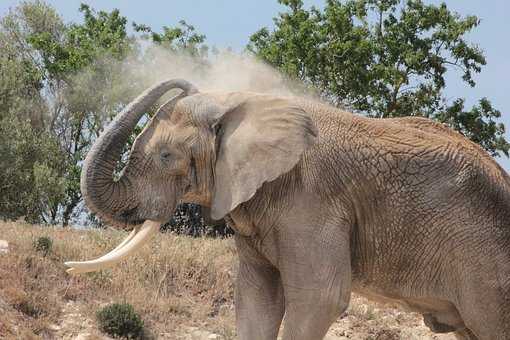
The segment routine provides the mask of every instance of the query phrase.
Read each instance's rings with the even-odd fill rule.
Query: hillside
[[[156,339],[235,339],[235,329],[233,305],[233,285],[235,273],[235,250],[232,240],[208,239],[196,239],[168,234],[160,235],[142,249],[135,257],[113,269],[79,276],[70,276],[65,273],[64,260],[89,259],[101,255],[116,246],[126,234],[115,230],[91,230],[87,231],[28,225],[24,223],[0,222],[0,238],[9,242],[9,253],[0,253],[0,339],[110,339],[98,330],[94,314],[100,307],[112,302],[129,302],[141,314],[147,328],[146,337]],[[333,326],[328,335],[328,339],[392,340],[397,339],[455,339],[452,335],[432,335],[423,324],[419,315],[402,312],[392,307],[373,304],[358,296],[353,296],[351,307]],[[35,240],[43,235],[53,239],[52,251],[46,255],[34,247]]]

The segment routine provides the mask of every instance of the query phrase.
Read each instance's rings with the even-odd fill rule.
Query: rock
[[[0,254],[4,253],[4,254],[9,252],[9,247],[8,242],[4,240],[0,240]]]
[[[341,336],[329,335],[329,334],[323,339],[326,340],[348,340],[349,338],[350,337]]]
[[[193,327],[194,328],[191,333],[190,335],[192,340],[221,340],[222,338],[220,335],[208,332],[209,331],[200,330]]]
[[[92,335],[89,333],[82,333],[78,335],[72,340],[87,340],[92,339]]]
[[[52,324],[47,327],[47,328],[52,331],[57,331],[61,330],[61,326],[54,324]]]

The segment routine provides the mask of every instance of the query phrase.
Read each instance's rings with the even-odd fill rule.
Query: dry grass
[[[232,240],[211,239],[207,238],[197,239],[169,234],[158,235],[135,256],[110,270],[74,276],[67,275],[63,262],[69,260],[81,260],[95,258],[112,249],[125,237],[126,233],[113,230],[78,230],[35,226],[17,222],[0,223],[0,239],[8,240],[10,249],[9,254],[0,254],[0,339],[74,339],[78,334],[89,333],[87,339],[106,339],[105,335],[99,332],[95,323],[95,312],[109,302],[128,302],[140,313],[149,331],[147,338],[178,339],[200,339],[189,334],[205,330],[221,335],[223,339],[235,339],[233,303],[233,287],[235,267],[235,250]],[[373,340],[394,340],[455,339],[450,335],[432,335],[424,325],[420,316],[410,313],[404,313],[394,308],[372,303],[354,294],[349,310],[331,328],[328,339]],[[35,250],[34,241],[43,235],[53,240],[52,251],[47,255]]]
[[[10,252],[0,256],[0,315],[10,315],[0,319],[0,337],[31,338],[49,338],[53,336],[55,325],[59,324],[64,306],[71,300],[81,307],[81,313],[93,320],[95,311],[106,303],[115,302],[129,302],[143,317],[144,321],[155,338],[161,333],[177,331],[181,328],[195,325],[218,332],[230,337],[233,331],[232,309],[234,257],[235,251],[231,240],[211,239],[195,239],[167,234],[160,235],[142,249],[135,257],[110,270],[70,277],[65,271],[63,261],[90,259],[103,254],[118,245],[127,233],[113,230],[89,230],[85,231],[48,227],[40,227],[19,223],[0,223],[0,238],[9,241]],[[40,236],[49,236],[53,241],[53,251],[46,256],[34,249],[34,241]]]

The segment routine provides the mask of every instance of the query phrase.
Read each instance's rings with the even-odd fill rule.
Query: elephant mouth
[[[122,229],[129,231],[133,230],[136,226],[143,224],[146,220],[147,219],[136,219],[132,220],[129,221],[124,224]]]
[[[131,230],[138,225],[142,224],[148,219],[139,217],[139,210],[137,205],[135,207],[125,210],[122,212],[111,222],[125,230]]]

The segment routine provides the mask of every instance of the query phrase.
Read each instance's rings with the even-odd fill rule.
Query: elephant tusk
[[[106,254],[102,256],[102,257],[110,255],[110,254],[115,252],[121,248],[125,245],[139,232],[140,228],[140,226],[137,226],[133,228],[133,229],[127,237],[118,245],[113,250]]]
[[[108,253],[104,255],[97,259],[96,260],[96,261],[100,259],[106,258],[120,249],[126,245],[140,230],[140,226],[137,226],[133,228],[133,229],[127,237],[116,247]]]
[[[112,266],[121,261],[133,253],[143,245],[154,234],[159,230],[160,222],[147,220],[141,227],[136,227],[127,238],[112,251],[94,260],[79,262],[65,262],[66,267],[70,267],[66,271],[71,274],[76,274],[100,270]]]

